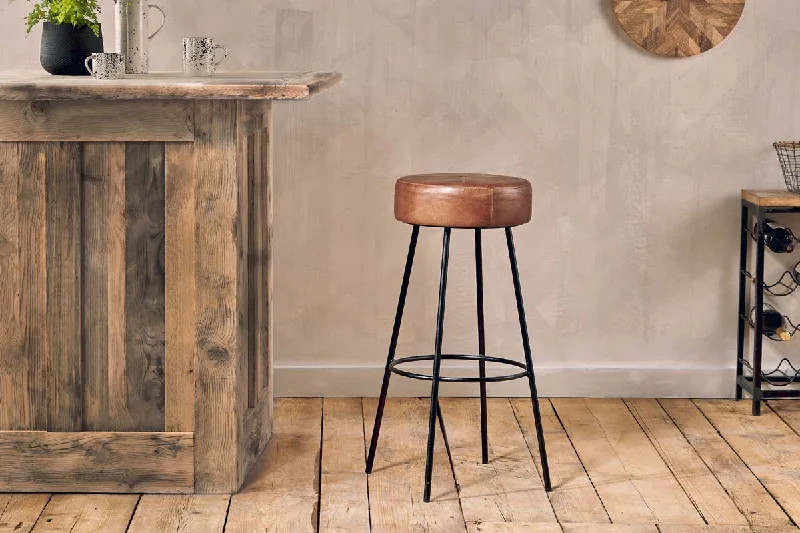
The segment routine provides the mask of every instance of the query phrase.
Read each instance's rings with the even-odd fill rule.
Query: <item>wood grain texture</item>
[[[751,416],[747,402],[734,402],[703,400],[697,400],[695,404],[757,477],[795,523],[800,522],[800,442],[797,435],[772,410],[765,410],[760,417]]]
[[[189,433],[158,433],[136,432],[130,433],[98,432],[0,432],[0,456],[13,457],[13,461],[0,464],[0,492],[69,492],[77,486],[88,492],[191,492],[193,485],[193,435]]]
[[[768,402],[769,407],[796,433],[800,436],[800,402],[789,400],[773,400]]]
[[[222,533],[225,525],[225,521],[230,500],[230,496],[226,495],[142,495],[126,533]]]
[[[547,523],[522,523],[518,522],[514,523],[504,522],[482,522],[478,523],[467,523],[467,533],[562,533],[562,529],[559,524]]]
[[[0,143],[0,226],[0,306],[4,311],[4,317],[0,324],[0,429],[27,429],[29,420],[28,397],[25,388],[27,384],[28,362],[22,347],[22,331],[23,325],[20,314],[21,283],[20,260],[20,229],[18,188],[21,166],[19,145],[15,143]]]
[[[640,46],[658,55],[673,57],[684,57],[696,55],[709,50],[720,43],[729,35],[740,19],[746,0],[614,0],[614,12],[624,31]]]
[[[365,463],[364,452],[365,443],[362,404],[360,398],[325,398],[323,402],[323,433],[321,455],[319,525],[319,533],[370,533],[370,529],[367,476],[364,472]]]
[[[195,207],[195,193],[196,151],[190,143],[165,143],[165,204],[169,206],[165,215],[165,416],[165,430],[170,431],[193,431],[195,411],[195,354],[196,350],[195,333],[196,310]]]
[[[124,533],[140,496],[136,495],[89,495],[69,494],[67,495],[54,495],[47,505],[33,530],[33,533]]]
[[[743,461],[721,436],[715,428],[691,400],[677,399],[667,399],[658,401],[676,426],[683,434],[737,506],[752,525],[778,528],[789,524],[789,519]]]
[[[556,522],[556,518],[509,401],[504,398],[488,400],[489,463],[485,465],[481,463],[480,441],[475,439],[475,433],[480,427],[480,409],[478,400],[445,398],[440,401],[446,429],[450,453],[459,493],[463,515],[466,522]]]
[[[193,102],[186,100],[152,101],[148,100],[126,101],[73,101],[43,100],[13,101],[0,99],[0,141],[190,141],[194,139],[192,126]]]
[[[48,423],[48,403],[49,363],[46,326],[47,308],[47,290],[46,206],[46,145],[42,143],[23,143],[19,145],[20,155],[19,175],[26,178],[19,181],[18,209],[20,224],[20,290],[20,315],[22,330],[22,349],[27,359],[28,373],[27,387],[28,405],[30,409],[28,430],[46,430]]]
[[[126,227],[125,238],[126,258],[125,289],[125,371],[128,409],[132,426],[124,430],[159,431],[164,430],[164,370],[165,330],[164,315],[165,289],[163,257],[165,204],[164,195],[164,143],[125,143],[125,205]]]
[[[380,439],[376,452],[373,472],[368,476],[372,532],[379,533],[410,531],[433,531],[444,533],[459,533],[467,531],[444,441],[437,427],[433,465],[431,502],[423,503],[424,468],[427,436],[427,423],[430,404],[428,399],[397,399],[389,398],[387,402],[383,419]],[[367,421],[374,420],[378,400],[364,398],[364,416]]]
[[[543,399],[540,404],[552,484],[552,490],[548,495],[556,516],[561,523],[609,523],[609,518],[598,495],[549,400]],[[514,398],[510,401],[535,464],[541,476],[540,459],[531,402],[529,398]]]
[[[241,484],[238,452],[242,419],[246,402],[246,382],[242,373],[246,368],[246,354],[241,351],[239,267],[241,249],[238,226],[239,199],[236,160],[237,149],[236,128],[237,109],[234,101],[196,102],[195,116],[196,138],[196,161],[195,214],[197,227],[204,230],[196,232],[196,373],[195,377],[196,487],[197,492],[235,492]]]
[[[562,528],[565,533],[659,533],[659,528],[653,524],[565,524]],[[683,525],[678,527],[684,527]]]
[[[256,406],[247,410],[244,417],[239,456],[239,462],[242,474],[246,475],[257,462],[272,435],[272,405],[273,401],[271,396],[262,396]]]
[[[800,194],[795,193],[785,190],[750,190],[742,189],[742,199],[758,206],[773,207],[800,207]]]
[[[747,525],[747,520],[709,469],[657,401],[652,399],[634,399],[624,401],[644,431],[685,492],[708,524]]]
[[[336,84],[342,77],[337,73],[311,72],[233,72],[219,73],[212,78],[188,78],[177,72],[154,73],[128,76],[124,79],[99,81],[89,77],[64,77],[52,76],[40,71],[5,71],[0,76],[0,100],[65,100],[192,99],[289,100],[306,99]]]
[[[50,494],[7,494],[0,494],[0,533],[29,533],[50,499]]]
[[[126,425],[110,411],[110,396],[120,388],[112,386],[110,369],[124,363],[124,346],[117,343],[111,333],[112,323],[119,320],[120,304],[112,300],[120,289],[114,286],[118,275],[110,267],[111,250],[125,243],[117,242],[125,237],[113,231],[123,221],[119,220],[119,213],[113,213],[109,205],[113,198],[113,191],[124,183],[125,149],[123,143],[85,143],[82,147],[82,221],[83,235],[82,244],[84,251],[82,255],[82,299],[84,303],[82,317],[83,361],[83,428],[94,431],[123,429]],[[121,265],[113,264],[116,269]]]
[[[239,493],[232,496],[225,533],[250,533],[254,531],[284,531],[294,533],[315,533],[317,524],[318,480],[320,453],[322,405],[322,399],[280,399],[276,411],[274,435]]]
[[[260,342],[260,357],[258,363],[260,374],[256,382],[261,395],[272,399],[274,390],[273,373],[274,347],[273,278],[274,265],[273,246],[274,211],[273,204],[274,175],[273,170],[273,114],[271,104],[262,117],[262,128],[254,146],[260,153],[256,170],[260,185],[254,192],[257,213],[256,224],[260,245],[256,249],[259,254],[260,275],[259,286],[259,312],[257,316]],[[269,405],[269,416],[272,420],[272,401]]]
[[[601,399],[551,399],[553,404],[613,523],[662,523],[703,524],[702,519],[671,473],[621,400]]]
[[[81,317],[81,187],[80,147],[78,143],[53,142],[47,144],[46,171],[46,224],[47,314],[46,318],[49,367],[48,393],[49,397],[48,429],[52,431],[76,431],[82,428],[82,358]]]

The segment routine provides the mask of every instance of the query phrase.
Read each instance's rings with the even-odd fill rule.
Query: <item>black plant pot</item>
[[[55,75],[90,75],[85,66],[85,60],[93,53],[103,53],[102,31],[97,37],[88,26],[76,27],[70,24],[57,24],[46,22],[43,25],[40,59],[42,67],[49,73]]]

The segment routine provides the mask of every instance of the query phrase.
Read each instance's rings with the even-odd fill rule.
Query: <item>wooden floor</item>
[[[434,470],[433,503],[422,503],[424,456],[428,406],[426,399],[395,399],[388,402],[374,473],[364,475],[365,432],[369,435],[376,406],[375,399],[284,399],[276,407],[275,434],[257,468],[239,495],[215,496],[0,494],[0,532],[131,533],[377,532],[482,533],[794,533],[800,520],[800,402],[772,402],[759,418],[749,416],[749,402],[676,400],[554,399],[542,405],[554,490],[547,495],[542,488],[530,402],[520,399],[489,400],[490,465],[480,464],[479,409],[475,399],[442,399],[442,408],[447,430],[447,443],[438,435]]]

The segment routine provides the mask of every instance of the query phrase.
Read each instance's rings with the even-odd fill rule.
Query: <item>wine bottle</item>
[[[791,230],[769,219],[764,220],[764,238],[765,244],[773,253],[792,253],[795,247],[795,241],[794,236]],[[753,231],[757,234],[757,224]]]
[[[762,317],[762,331],[764,335],[775,340],[787,341],[791,339],[792,335],[788,330],[788,324],[784,315],[770,305],[764,302]],[[751,322],[755,323],[755,306],[751,313]]]

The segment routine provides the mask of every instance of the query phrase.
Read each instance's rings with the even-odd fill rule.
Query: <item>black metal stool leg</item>
[[[426,459],[424,495],[423,499],[426,503],[430,501],[434,446],[437,415],[439,411],[438,398],[443,332],[448,263],[451,228],[444,229],[438,306],[434,356],[433,363],[431,395],[430,399],[431,403],[429,421],[429,428]]]
[[[419,231],[419,226],[415,225],[412,230],[411,238],[399,297],[388,354],[374,426],[365,470],[368,475],[372,471],[375,453],[380,431],[381,423],[391,374],[390,365],[394,359],[403,313],[418,237]]]
[[[518,269],[511,228],[507,226],[505,230],[516,300],[528,376],[539,449],[545,490],[549,492],[551,488],[551,484],[542,424],[530,347]]]
[[[475,229],[475,248],[476,270],[477,306],[478,339],[479,351],[479,355],[486,356],[485,341],[484,312],[483,299],[483,281],[482,252],[481,229]],[[487,409],[486,394],[486,382],[482,381],[480,385],[481,443],[481,455],[483,465],[488,463]],[[479,375],[482,379],[486,377],[486,369],[485,360],[479,361]]]

